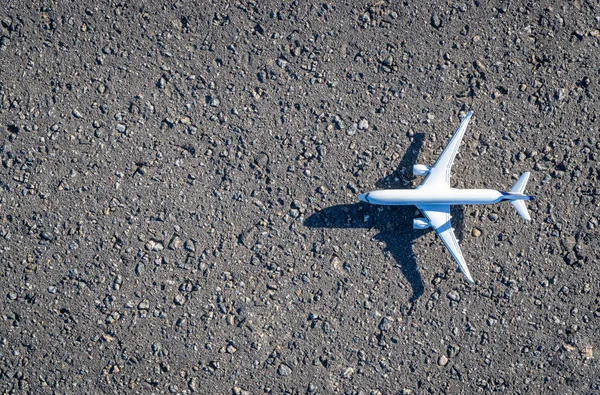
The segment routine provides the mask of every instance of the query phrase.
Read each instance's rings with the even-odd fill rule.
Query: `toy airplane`
[[[515,208],[520,216],[527,220],[531,220],[524,201],[533,200],[535,196],[528,196],[523,193],[530,174],[529,172],[523,173],[508,193],[489,189],[456,189],[450,187],[450,170],[472,113],[470,111],[464,119],[446,147],[432,168],[419,164],[413,166],[413,175],[426,176],[416,189],[400,190],[381,190],[359,195],[359,200],[372,204],[381,205],[415,205],[426,218],[417,218],[413,220],[413,229],[424,229],[431,227],[435,230],[456,261],[469,282],[473,281],[450,222],[450,206],[461,204],[491,204],[503,201],[509,201]]]

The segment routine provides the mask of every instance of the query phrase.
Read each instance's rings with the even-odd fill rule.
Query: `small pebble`
[[[174,299],[174,303],[177,305],[182,305],[184,304],[186,300],[184,296],[180,294],[177,294]]]
[[[358,124],[358,129],[360,130],[364,130],[368,129],[369,125],[368,121],[365,119],[361,119]]]
[[[244,388],[238,387],[234,387],[233,390],[234,395],[250,395],[252,394],[248,391],[243,389]]]
[[[292,373],[292,369],[288,366],[285,364],[283,363],[279,365],[278,371],[277,371],[280,376],[288,376]]]
[[[379,325],[379,329],[382,331],[387,331],[390,329],[391,329],[393,321],[394,321],[393,318],[389,317],[384,317],[381,321]]]
[[[230,354],[234,354],[237,350],[237,348],[231,344],[229,344],[226,348],[226,352]]]
[[[354,371],[354,368],[350,367],[347,367],[342,374],[342,377],[345,378],[349,378],[353,375]]]
[[[279,67],[283,69],[284,68],[288,65],[288,61],[282,58],[278,58],[276,61],[276,63]]]
[[[473,228],[472,231],[472,236],[478,238],[476,237],[480,237],[482,233],[480,229],[477,228]]]
[[[155,252],[162,251],[164,248],[163,244],[161,242],[153,240],[150,240],[146,243],[145,248],[147,249]]]
[[[194,252],[195,250],[195,245],[194,241],[190,239],[191,240],[187,240],[184,245],[184,249],[190,252]]]
[[[479,60],[476,60],[473,64],[475,69],[481,72],[484,72],[486,69],[485,65]]]
[[[565,98],[567,94],[567,90],[563,88],[556,90],[554,96],[557,101],[561,101]]]
[[[448,292],[447,296],[448,298],[449,299],[453,301],[458,301],[460,300],[460,296],[457,291],[453,291],[455,290]]]
[[[434,12],[431,17],[431,23],[434,28],[438,28],[441,27],[442,23],[442,22],[437,13]]]
[[[199,380],[197,377],[192,377],[188,382],[188,386],[191,391],[194,392],[198,392],[199,388],[200,381]]]
[[[438,360],[438,364],[441,366],[446,366],[448,362],[448,358],[444,355],[441,355]]]
[[[254,158],[254,163],[260,167],[263,168],[268,164],[269,159],[267,155],[265,153],[261,152]]]
[[[356,134],[357,130],[358,129],[357,124],[351,124],[348,128],[346,132],[346,133],[348,136],[352,136]]]
[[[460,351],[460,346],[459,346],[455,344],[449,344],[447,348],[447,354],[449,358],[452,358],[456,356]]]
[[[181,248],[183,242],[179,236],[178,235],[174,235],[170,242],[168,246],[169,249],[174,250]]]

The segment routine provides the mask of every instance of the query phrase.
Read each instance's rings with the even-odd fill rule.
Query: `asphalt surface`
[[[318,2],[144,2],[88,1],[75,2],[5,1],[0,6],[0,364],[1,393],[117,393],[322,394],[525,393],[600,394],[598,355],[600,332],[599,230],[600,90],[600,10],[597,3],[576,0],[568,2]],[[412,230],[415,208],[380,208],[357,202],[357,195],[377,188],[413,188],[420,180],[410,175],[413,163],[432,164],[467,111],[475,112],[453,169],[453,186],[508,190],[522,172],[533,172],[526,191],[537,198],[528,205],[533,220],[526,224],[509,204],[456,207],[453,222],[475,283],[469,284],[434,233]]]

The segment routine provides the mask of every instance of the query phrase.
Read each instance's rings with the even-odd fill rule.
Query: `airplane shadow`
[[[358,228],[376,229],[380,232],[375,236],[376,240],[385,243],[386,247],[385,251],[389,252],[395,260],[403,275],[410,284],[412,290],[411,303],[420,298],[424,292],[424,285],[422,277],[417,267],[416,257],[413,252],[412,246],[417,238],[432,230],[413,230],[412,221],[415,217],[416,207],[412,206],[376,206],[361,202],[356,203],[331,206],[314,213],[303,222],[305,226],[313,228],[345,228],[349,229]],[[412,166],[417,163],[417,158],[425,138],[424,134],[420,133],[415,135],[409,147],[400,162],[395,172],[381,179],[374,184],[377,189],[407,189],[417,187],[416,177],[412,173]],[[451,211],[457,239],[462,240],[464,210],[462,206],[453,206]]]

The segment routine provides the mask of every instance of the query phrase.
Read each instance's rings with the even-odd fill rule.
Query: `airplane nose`
[[[368,197],[369,193],[364,193],[366,194],[360,194],[358,197],[359,200],[365,202],[369,203]]]

